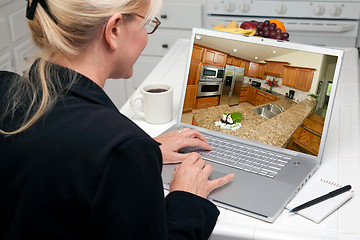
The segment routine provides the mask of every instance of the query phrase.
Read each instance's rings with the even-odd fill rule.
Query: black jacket
[[[219,213],[216,207],[206,199],[181,191],[170,193],[165,199],[161,177],[162,161],[159,144],[123,115],[117,109],[101,88],[85,76],[80,76],[77,84],[60,98],[50,112],[29,129],[22,133],[11,137],[0,135],[0,239],[70,239],[204,239],[208,238],[212,231]],[[0,109],[4,108],[4,101],[3,97],[8,89],[8,84],[15,75],[7,72],[0,72]],[[1,129],[7,129],[15,123],[14,119],[6,118],[0,125]],[[68,71],[64,67],[61,71]]]

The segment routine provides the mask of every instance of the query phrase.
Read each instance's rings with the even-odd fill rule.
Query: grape
[[[262,23],[261,21],[259,24],[258,22],[257,28],[261,30],[262,28],[263,30],[264,25],[263,21]]]
[[[270,26],[269,29],[269,31],[275,31],[277,29],[272,26]]]
[[[283,32],[282,31],[280,28],[276,28],[277,35],[279,35]]]
[[[259,31],[258,34],[259,36],[263,37],[264,36],[264,32],[263,31]]]
[[[279,40],[283,40],[282,39],[281,35],[277,35],[275,38],[275,39]]]
[[[289,33],[285,32],[284,31],[281,35],[282,39],[284,40],[288,40],[289,36]]]
[[[275,28],[275,30],[277,26],[276,23],[271,23],[270,26]]]
[[[270,31],[264,31],[264,37],[268,38],[270,35]]]
[[[270,25],[270,21],[269,20],[265,20],[264,22],[264,26],[265,26],[269,27]]]
[[[276,31],[270,31],[270,33],[269,37],[273,39],[275,39],[276,35],[277,37]]]
[[[269,27],[268,27],[264,25],[263,29],[264,33],[265,31],[269,31]]]

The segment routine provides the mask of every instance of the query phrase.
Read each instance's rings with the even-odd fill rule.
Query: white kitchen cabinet
[[[6,0],[0,0],[0,63],[0,70],[6,70],[15,71],[21,75],[26,66],[26,60],[30,57],[38,53],[38,50],[32,40],[25,15],[26,13],[26,1],[22,0],[14,0],[10,1]]]
[[[3,70],[10,71],[14,71],[12,57],[11,53],[7,51],[8,52],[2,53],[0,55],[0,69]]]
[[[5,34],[3,33],[8,33],[10,32],[8,23],[5,17],[2,16],[4,15],[1,15],[0,20],[0,51],[4,49],[9,47],[11,43],[11,41],[10,34]]]
[[[116,87],[111,81],[106,83],[104,89],[113,101],[116,101],[116,106],[122,105],[132,94],[145,79],[148,75],[178,39],[186,38],[190,39],[193,26],[194,27],[203,28],[203,10],[204,0],[165,0],[163,3],[163,8],[157,16],[161,22],[161,24],[154,34],[149,35],[148,43],[138,60],[134,66],[134,73],[131,79],[118,81]],[[119,95],[122,91],[121,87],[126,88],[126,98],[120,98]],[[125,99],[123,103],[120,103],[121,99]],[[108,85],[113,85],[113,87],[109,87]],[[120,81],[123,85],[119,85]]]
[[[106,83],[104,89],[117,106],[121,107],[152,70],[178,39],[183,38],[190,38],[192,27],[203,27],[203,6],[206,0],[164,0],[162,9],[158,16],[162,23],[159,28],[153,35],[149,35],[148,45],[144,50],[140,57],[134,66],[134,73],[131,79],[118,79],[120,80],[111,79]],[[21,74],[25,68],[27,59],[31,56],[37,53],[38,50],[33,43],[26,19],[25,15],[26,7],[26,0],[0,0],[0,52],[1,56],[0,61],[0,68],[15,71]]]
[[[15,11],[16,12],[9,13],[8,17],[9,21],[11,34],[12,40],[14,42],[21,40],[19,39],[28,38],[30,35],[30,30],[27,23],[26,17],[26,10],[25,5],[24,7]]]
[[[7,3],[11,1],[12,0],[0,0],[0,7],[1,7]]]
[[[187,29],[186,30],[182,29],[158,29],[153,35],[149,35],[149,39],[147,45],[144,50],[142,54],[142,56],[164,56],[177,40],[183,38],[190,38],[191,36],[191,30]]]
[[[33,39],[28,39],[14,47],[14,56],[16,68],[16,72],[20,73],[18,74],[23,74],[25,70],[29,68],[29,64],[31,64],[34,56],[39,52],[39,50],[34,44],[32,40]]]

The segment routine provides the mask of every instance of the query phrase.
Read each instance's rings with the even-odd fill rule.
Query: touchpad
[[[212,180],[220,178],[226,176],[227,174],[214,170],[213,170],[209,177],[209,180]]]

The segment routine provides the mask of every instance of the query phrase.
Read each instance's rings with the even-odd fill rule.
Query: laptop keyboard
[[[291,157],[284,155],[248,146],[235,142],[204,134],[209,144],[214,149],[211,151],[206,151],[201,148],[193,147],[182,149],[182,152],[192,152],[194,151],[199,152],[202,157],[207,160],[231,167],[267,177],[274,178],[291,159]]]

